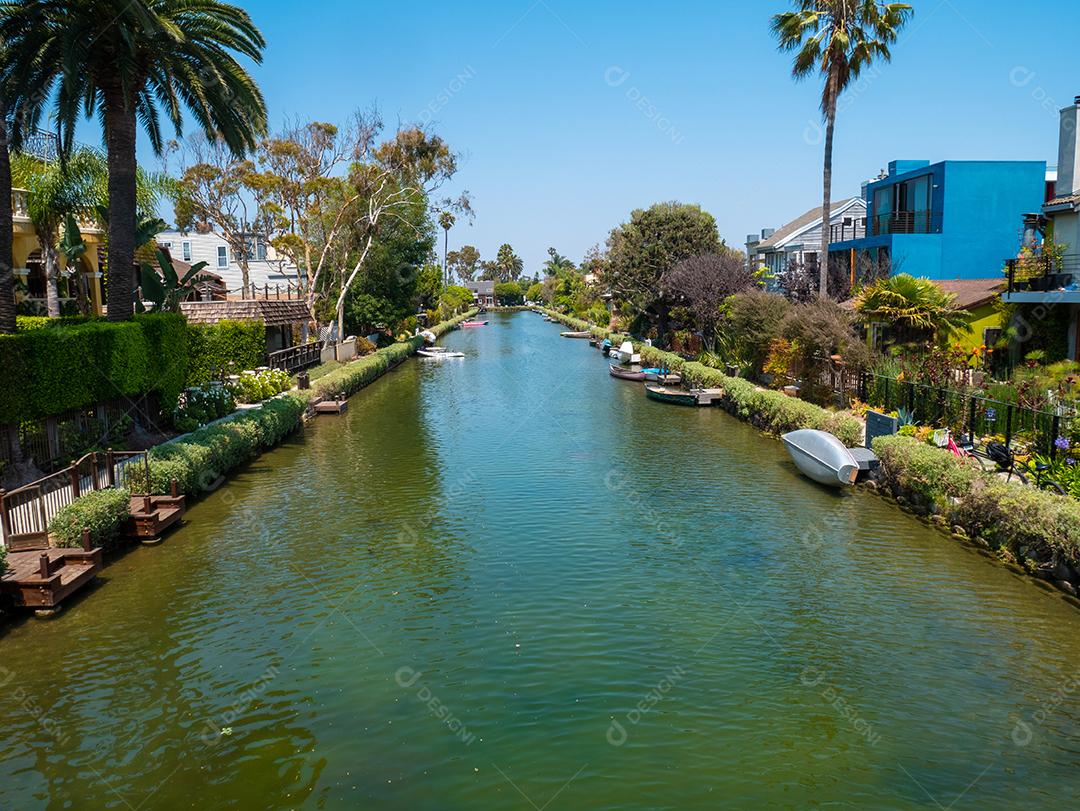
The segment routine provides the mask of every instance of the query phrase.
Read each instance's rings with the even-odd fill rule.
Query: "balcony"
[[[941,212],[929,211],[897,211],[876,215],[873,219],[873,235],[877,236],[889,234],[929,234],[941,232],[942,222]]]
[[[1046,301],[1053,298],[1064,299],[1080,298],[1080,254],[1070,254],[1059,257],[1047,256],[1038,256],[1007,260],[1008,285],[1006,296],[1018,295],[1016,302],[1029,301]]]
[[[834,244],[851,240],[861,239],[866,236],[866,220],[862,217],[850,218],[853,222],[841,222],[830,226],[830,243]]]

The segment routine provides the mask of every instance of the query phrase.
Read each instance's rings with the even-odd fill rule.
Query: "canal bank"
[[[943,544],[918,521],[861,492],[843,497],[806,485],[775,442],[715,409],[673,409],[645,400],[635,386],[609,378],[603,358],[534,315],[493,315],[491,326],[447,335],[445,345],[468,356],[452,363],[409,360],[356,395],[348,413],[294,434],[190,509],[190,523],[159,548],[135,550],[108,570],[109,586],[47,625],[18,624],[0,635],[0,662],[23,692],[0,717],[0,807],[177,807],[505,809],[539,807],[615,809],[836,806],[903,809],[949,806],[993,809],[1054,806],[1080,764],[1070,745],[1080,728],[1074,704],[1051,698],[1066,686],[1079,650],[1076,613],[962,546]]]
[[[1028,577],[1035,586],[1056,589],[1065,601],[1080,608],[1080,501],[988,474],[944,451],[906,436],[876,439],[873,449],[883,458],[879,473],[862,485],[894,502],[901,509],[919,517],[944,537],[993,552],[993,559]],[[645,363],[675,370],[694,386],[718,388],[724,392],[721,404],[728,413],[775,437],[800,428],[814,428],[834,434],[850,447],[863,445],[864,423],[848,412],[830,410],[762,387],[654,347],[636,343]],[[609,337],[609,331],[545,309],[548,314],[574,329],[590,328],[598,337]],[[613,342],[626,336],[612,336]]]

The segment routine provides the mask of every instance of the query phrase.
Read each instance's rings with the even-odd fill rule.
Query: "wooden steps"
[[[157,540],[161,534],[181,520],[186,510],[184,495],[167,496],[151,495],[132,495],[130,503],[131,515],[123,530],[125,537],[142,541]]]
[[[55,609],[69,596],[90,582],[102,568],[102,549],[51,549],[11,552],[8,556],[8,570],[0,580],[0,593],[9,597],[16,606],[39,609]]]

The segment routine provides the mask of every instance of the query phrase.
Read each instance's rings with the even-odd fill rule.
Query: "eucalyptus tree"
[[[163,146],[161,119],[163,113],[179,135],[185,107],[207,135],[221,138],[237,156],[255,147],[266,126],[266,107],[260,91],[235,54],[260,62],[265,41],[245,10],[217,0],[24,0],[0,3],[0,37],[9,44],[12,70],[23,86],[50,89],[63,150],[70,153],[79,119],[97,115],[102,121],[107,149],[109,200],[109,279],[108,316],[115,321],[132,317],[136,213],[136,137],[140,124],[158,154]]]
[[[830,240],[832,165],[834,133],[839,96],[874,60],[891,61],[890,47],[914,11],[908,3],[883,3],[876,0],[797,0],[797,10],[774,15],[770,24],[782,51],[795,53],[792,74],[796,80],[803,80],[818,72],[823,78],[821,109],[825,124],[822,215],[822,245],[819,266],[819,296],[828,296],[828,259]]]

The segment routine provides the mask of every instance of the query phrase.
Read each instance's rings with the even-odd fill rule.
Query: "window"
[[[192,247],[190,242],[182,242],[182,257],[184,262],[191,262],[192,258]]]
[[[217,250],[218,258],[218,268],[228,268],[228,251],[227,246],[219,246]]]

